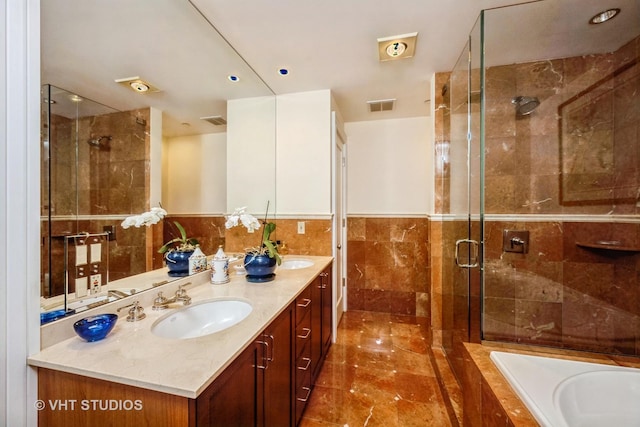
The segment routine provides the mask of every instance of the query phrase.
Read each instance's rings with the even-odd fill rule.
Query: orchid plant
[[[173,251],[183,252],[187,252],[195,250],[195,246],[199,243],[197,239],[187,237],[184,227],[178,222],[174,220],[174,224],[180,233],[180,237],[177,237],[165,243],[157,252],[162,254]],[[161,207],[153,207],[150,211],[137,215],[130,216],[124,219],[121,224],[122,228],[126,229],[132,226],[138,228],[144,225],[148,227],[161,221],[168,213]]]
[[[260,245],[252,248],[247,251],[248,253],[260,255],[267,255],[271,258],[275,258],[278,265],[281,265],[281,258],[278,253],[276,243],[270,239],[271,234],[276,228],[275,222],[267,222],[266,217],[262,222],[262,226],[260,221],[252,215],[246,212],[246,207],[242,207],[234,210],[233,214],[226,217],[225,228],[229,229],[241,224],[251,233],[263,227]]]

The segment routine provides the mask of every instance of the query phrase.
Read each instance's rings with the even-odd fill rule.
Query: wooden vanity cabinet
[[[331,264],[298,296],[296,303],[296,359],[295,424],[298,426],[315,382],[325,359],[331,343],[332,305]]]
[[[230,427],[284,427],[298,425],[311,393],[313,385],[331,342],[331,269],[330,265],[249,345],[230,364],[195,400],[188,398],[126,385],[43,368],[39,368],[38,391],[39,399],[45,402],[53,401],[78,402],[89,399],[143,402],[140,410],[113,411],[53,410],[48,403],[39,414],[39,426],[83,427],[89,425],[117,425],[189,427],[213,426]]]
[[[263,380],[259,367],[263,362],[262,345],[255,341],[238,356],[210,386],[195,399],[196,426],[222,427],[235,426],[260,426],[264,424],[258,422],[263,418],[262,407],[259,403],[261,398],[259,391],[263,388]]]
[[[292,411],[293,391],[293,338],[294,308],[291,304],[265,331],[262,337],[264,356],[264,368],[261,368],[264,378],[264,383],[262,400],[265,427],[284,427],[292,425],[293,415]]]
[[[284,427],[292,425],[292,347],[293,306],[288,306],[264,331],[206,390],[196,400],[197,426],[227,427],[234,426]]]
[[[312,344],[311,348],[312,366],[312,377],[314,384],[322,367],[322,365],[331,344],[332,322],[332,293],[331,266],[328,266],[314,281],[311,285],[312,287]]]

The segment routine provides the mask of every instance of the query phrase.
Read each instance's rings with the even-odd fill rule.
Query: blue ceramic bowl
[[[117,314],[102,314],[85,318],[84,318],[74,323],[74,330],[80,337],[90,342],[101,340],[105,338],[114,327],[118,318]]]

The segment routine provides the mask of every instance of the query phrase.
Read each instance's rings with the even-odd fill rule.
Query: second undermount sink
[[[309,267],[315,264],[312,260],[304,258],[297,258],[295,259],[288,259],[283,261],[279,268],[284,269],[300,269]]]
[[[248,316],[253,308],[249,301],[238,299],[217,299],[196,303],[168,314],[155,321],[151,327],[151,332],[160,337],[176,339],[184,339],[200,337],[227,329],[237,324]]]

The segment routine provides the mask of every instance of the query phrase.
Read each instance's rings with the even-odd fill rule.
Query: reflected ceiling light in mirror
[[[127,86],[131,89],[137,93],[144,94],[148,93],[159,92],[160,90],[138,76],[133,77],[129,77],[115,80],[116,83]]]
[[[613,8],[600,12],[592,17],[589,21],[590,24],[600,24],[608,21],[618,15],[621,9],[617,8]]]
[[[80,96],[73,94],[71,94],[67,97],[73,102],[74,102],[78,103],[83,101],[83,97],[82,99]]]

